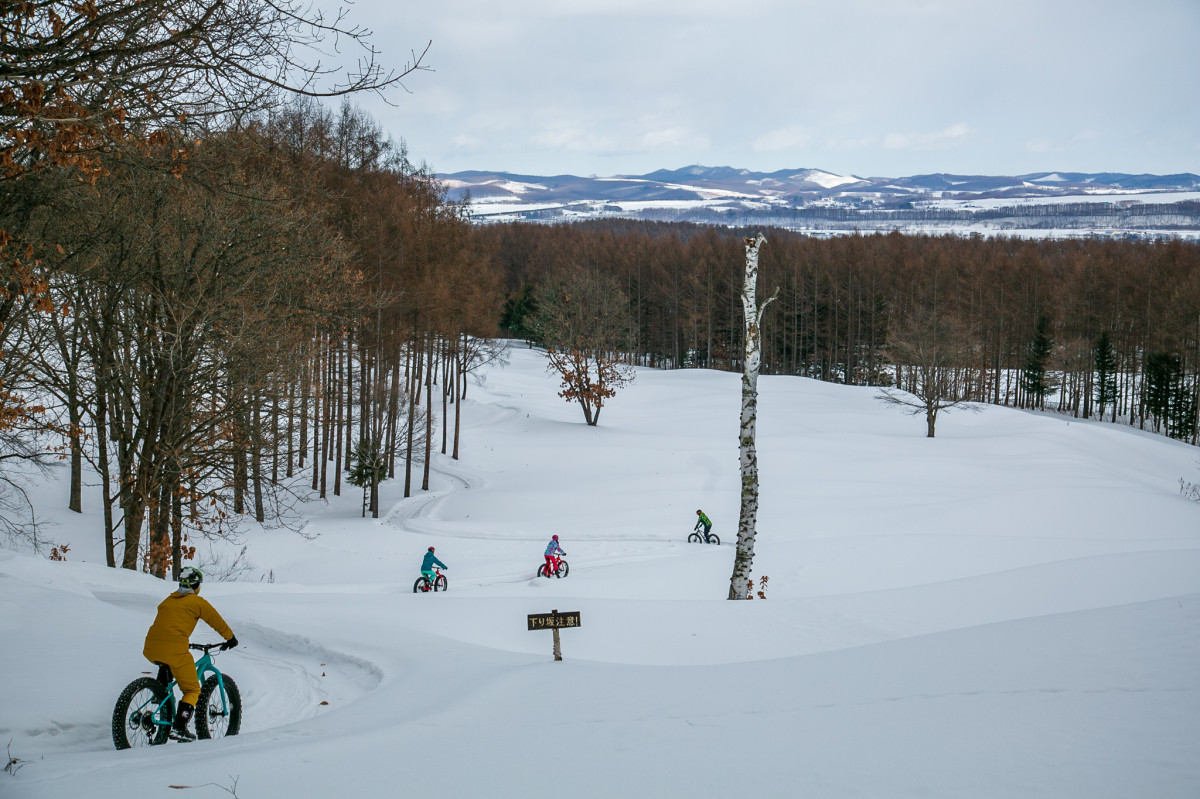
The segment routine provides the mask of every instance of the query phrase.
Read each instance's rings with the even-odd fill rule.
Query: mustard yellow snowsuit
[[[197,702],[201,687],[197,677],[195,662],[188,649],[190,636],[201,618],[226,640],[233,638],[233,631],[208,601],[193,592],[181,593],[177,591],[171,594],[159,604],[156,617],[146,636],[143,653],[150,662],[164,664],[169,667],[183,694],[181,701],[194,706]]]

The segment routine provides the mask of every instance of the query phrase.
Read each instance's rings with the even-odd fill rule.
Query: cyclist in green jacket
[[[712,522],[706,514],[698,508],[696,512],[698,519],[694,528],[694,531],[699,531],[702,525],[703,527],[706,540],[712,527]]]

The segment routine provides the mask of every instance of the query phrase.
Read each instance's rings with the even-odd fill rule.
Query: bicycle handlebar
[[[207,644],[195,644],[189,643],[189,649],[193,650],[202,651],[207,654],[213,649],[220,649],[225,646],[226,641],[221,643]]]

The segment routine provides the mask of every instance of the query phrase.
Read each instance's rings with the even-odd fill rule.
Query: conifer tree
[[[1053,341],[1050,335],[1050,320],[1042,314],[1038,319],[1033,339],[1029,345],[1021,378],[1021,385],[1026,394],[1028,406],[1044,409],[1046,394],[1051,392],[1051,385],[1047,378],[1047,363],[1053,348]]]
[[[1096,341],[1094,364],[1096,375],[1095,391],[1099,412],[1098,416],[1102,419],[1108,406],[1112,406],[1115,422],[1116,402],[1117,396],[1116,373],[1117,363],[1115,354],[1108,331],[1104,330]]]
[[[364,493],[362,514],[365,518],[368,507],[377,513],[377,495],[378,485],[387,478],[388,459],[367,437],[361,437],[354,450],[352,466],[347,476],[347,481],[354,486],[362,488]]]
[[[1184,440],[1191,436],[1195,428],[1195,388],[1189,381],[1184,379],[1180,356],[1169,353],[1158,352],[1147,354],[1143,387],[1143,405],[1146,413],[1153,417],[1155,432],[1160,431],[1165,423],[1167,435]]]
[[[505,303],[501,317],[500,326],[514,336],[532,344],[538,339],[535,321],[538,307],[534,292],[534,285],[526,283],[518,295],[510,299]]]

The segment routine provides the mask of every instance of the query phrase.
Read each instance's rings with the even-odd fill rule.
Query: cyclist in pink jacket
[[[559,536],[555,533],[545,550],[544,556],[546,561],[546,576],[547,578],[556,573],[559,563],[560,557],[567,555],[561,547],[559,543]]]

